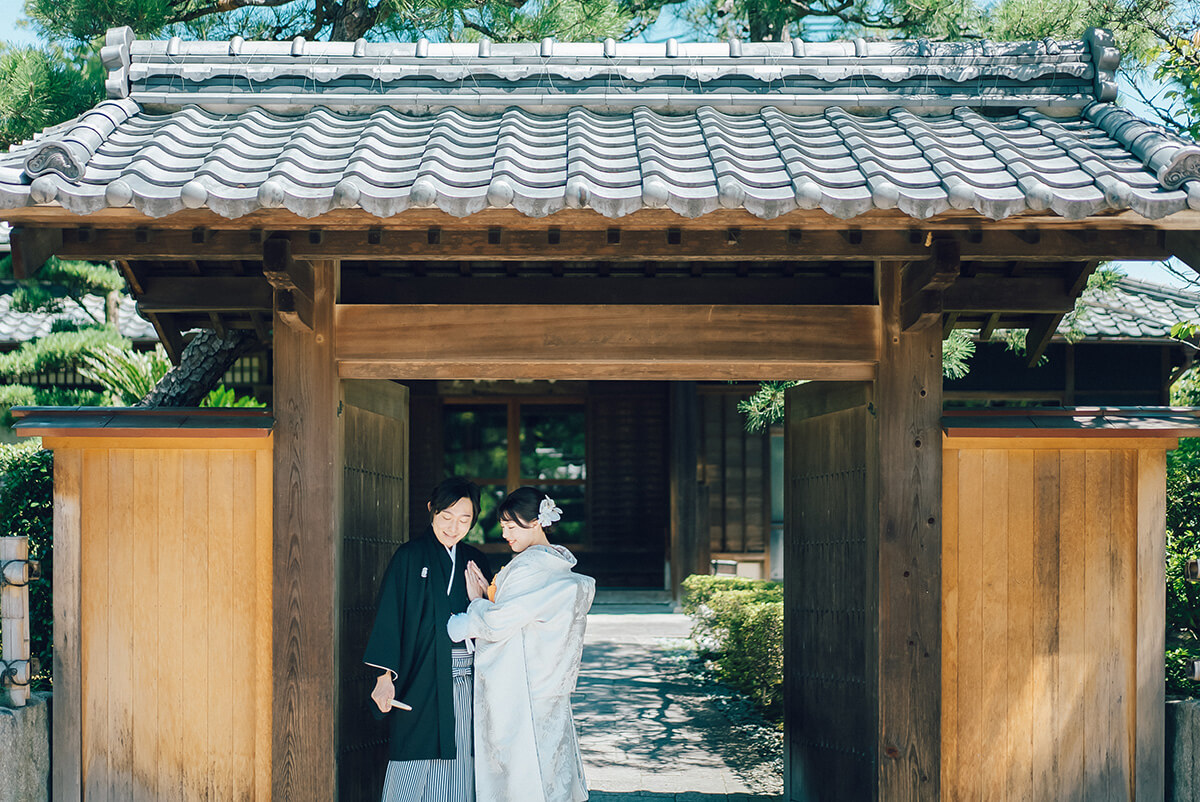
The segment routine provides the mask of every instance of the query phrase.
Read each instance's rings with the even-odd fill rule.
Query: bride
[[[531,487],[522,487],[510,494],[498,509],[504,537],[516,554],[490,587],[482,572],[472,562],[467,568],[468,609],[450,618],[447,631],[454,642],[475,640],[475,732],[476,790],[478,802],[580,802],[589,798],[569,700],[579,671],[586,617],[594,596],[595,580],[572,571],[577,559],[564,547],[549,544],[547,533],[563,513],[546,494]]]

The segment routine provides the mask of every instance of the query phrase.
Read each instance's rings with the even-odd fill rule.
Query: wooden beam
[[[231,277],[227,276],[194,278],[157,276],[147,278],[138,299],[138,310],[147,314],[182,312],[235,312],[270,311],[272,307],[272,287],[260,277]]]
[[[867,638],[878,646],[868,649],[868,661],[878,672],[867,693],[877,693],[876,755],[878,800],[939,800],[940,775],[941,621],[942,412],[941,333],[937,326],[906,334],[900,326],[900,264],[881,263],[879,271],[883,335],[874,407],[878,424],[877,463],[878,520],[868,531],[868,554],[877,561],[877,596],[868,599]]]
[[[1064,313],[1074,308],[1075,294],[1067,290],[1062,279],[1046,278],[1011,278],[979,277],[981,278],[959,280],[943,292],[943,307],[945,311],[965,313],[980,312],[1033,313]]]
[[[304,333],[310,333],[314,332],[313,323],[313,301],[301,293],[284,290],[280,290],[275,293],[275,312],[278,319],[291,328]]]
[[[1035,367],[1044,353],[1064,316],[1063,314],[1040,316],[1036,323],[1028,329],[1025,340],[1027,363],[1029,367]]]
[[[55,255],[62,245],[63,239],[63,230],[56,228],[33,228],[22,226],[14,226],[10,233],[11,252],[13,277],[19,280],[33,277],[50,257]]]
[[[341,305],[335,309],[339,371],[344,378],[534,378],[587,379],[647,378],[689,380],[705,378],[777,379],[873,377],[879,346],[879,312],[876,306],[575,306],[568,310],[554,306],[494,305],[483,311],[475,305]]]
[[[1165,259],[1172,255],[1163,234],[1149,226],[1097,228],[1086,240],[1072,233],[1080,224],[1055,219],[1039,220],[1039,241],[1031,242],[1026,232],[990,220],[985,230],[975,230],[972,223],[949,220],[924,224],[926,237],[913,237],[907,216],[869,215],[856,219],[854,228],[826,215],[764,221],[750,215],[736,216],[715,212],[690,221],[673,215],[637,213],[622,219],[620,228],[595,214],[533,219],[505,215],[506,226],[485,226],[486,213],[462,220],[446,216],[432,238],[427,216],[410,212],[385,221],[363,216],[330,216],[320,238],[311,237],[312,220],[288,225],[282,218],[266,228],[290,232],[293,258],[387,259],[414,258],[437,261],[463,259],[559,261],[584,258],[630,261],[685,259],[706,261],[780,259],[799,261],[860,260],[865,257],[912,261],[927,260],[934,242],[945,239],[960,242],[962,261],[1000,262],[1014,260],[1034,262],[1103,259]],[[200,219],[187,215],[126,227],[97,227],[82,235],[79,229],[66,227],[58,254],[64,258],[178,260],[260,260],[263,254],[264,217],[253,215],[235,220],[211,219],[200,243],[186,221]],[[548,243],[547,229],[560,228],[559,242]],[[740,226],[723,225],[725,219],[741,220]],[[97,226],[113,225],[91,214]],[[1112,221],[1087,221],[1091,227]],[[78,217],[61,222],[77,226]],[[494,228],[502,229],[497,243]]]
[[[726,277],[676,278],[655,279],[620,277],[589,278],[551,277],[510,278],[506,277],[465,279],[458,277],[394,278],[347,272],[343,267],[340,301],[350,304],[552,304],[565,305],[588,304],[624,305],[633,303],[690,305],[709,304],[831,305],[836,304],[869,304],[873,302],[873,277],[867,273],[859,277],[730,278]]]
[[[942,292],[960,278],[962,265],[960,243],[953,238],[933,239],[929,256],[926,260],[905,264],[901,278],[901,325],[904,331],[917,330],[941,323],[943,311]]]
[[[336,799],[337,716],[339,635],[337,622],[339,614],[336,585],[340,522],[337,421],[338,383],[334,370],[332,314],[336,280],[334,264],[324,262],[315,270],[314,333],[308,334],[277,322],[274,326],[274,501],[273,622],[272,775],[272,799]]]

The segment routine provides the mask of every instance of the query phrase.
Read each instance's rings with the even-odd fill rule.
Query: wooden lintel
[[[148,277],[138,298],[139,310],[148,313],[191,312],[238,312],[261,311],[269,312],[272,308],[272,290],[270,285],[261,278],[248,276],[240,277],[159,277]]]
[[[646,378],[687,380],[705,378],[859,378],[873,375],[879,346],[880,316],[877,306],[718,306],[580,305],[567,310],[553,306],[491,305],[483,315],[475,305],[341,305],[335,307],[336,356],[342,377],[441,378]]]
[[[1041,358],[1055,333],[1064,315],[1059,314],[1040,317],[1035,324],[1028,329],[1026,336],[1026,348],[1027,364],[1031,367],[1036,366]]]
[[[568,304],[760,304],[781,305],[869,304],[873,302],[873,280],[870,274],[837,278],[818,277],[734,278],[725,276],[677,279],[649,279],[645,277],[610,277],[594,279],[549,276],[524,278],[479,278],[465,281],[458,277],[395,278],[350,271],[342,267],[340,297],[343,303],[387,304],[391,303]]]
[[[52,256],[56,255],[62,245],[63,233],[61,229],[16,226],[11,230],[10,237],[13,278],[24,279],[33,277],[46,261]]]
[[[313,330],[313,304],[312,299],[300,292],[285,290],[276,290],[275,295],[275,310],[281,320],[291,328],[297,331],[311,334]]]
[[[502,227],[482,225],[475,217],[431,227],[393,219],[387,227],[374,217],[353,227],[331,222],[318,238],[311,237],[312,223],[294,226],[288,236],[294,259],[314,259],[535,260],[594,259],[641,261],[649,259],[726,260],[791,259],[800,262],[875,259],[918,261],[928,259],[934,242],[952,239],[960,244],[962,261],[1048,261],[1106,259],[1164,259],[1172,255],[1159,233],[1151,228],[1096,229],[1094,236],[1079,238],[1068,229],[1040,228],[1037,243],[1023,230],[992,225],[981,231],[962,223],[926,224],[928,237],[913,239],[907,222],[888,218],[893,228],[881,228],[882,218],[850,229],[841,221],[812,221],[813,228],[798,228],[794,222],[747,219],[733,239],[717,213],[690,221],[674,220],[657,227],[645,223],[655,216],[624,222],[614,243],[607,220],[584,216],[592,225],[570,225],[556,217],[536,220],[527,218]],[[195,244],[192,228],[171,228],[159,221],[163,228],[115,228],[65,229],[59,255],[65,258],[157,260],[261,260],[264,256],[263,230],[226,228],[240,221],[225,221],[206,229],[204,243]],[[560,229],[559,242],[548,248],[547,239],[551,226]],[[503,233],[498,243],[490,229],[499,227]],[[1187,236],[1191,232],[1167,232]],[[270,226],[280,232],[285,226]]]

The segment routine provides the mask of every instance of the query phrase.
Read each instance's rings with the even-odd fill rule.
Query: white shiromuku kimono
[[[571,571],[577,560],[564,547],[535,545],[516,555],[496,579],[495,603],[482,599],[471,602],[466,612],[452,617],[449,627],[451,639],[475,638],[475,736],[476,792],[478,802],[580,802],[588,798],[581,756],[570,704],[580,667],[586,618],[595,593],[594,579]]]

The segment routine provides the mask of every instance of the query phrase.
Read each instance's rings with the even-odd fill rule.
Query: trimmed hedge
[[[53,628],[53,612],[50,577],[52,573],[53,485],[53,453],[42,449],[35,443],[24,443],[17,445],[0,445],[0,536],[28,536],[30,558],[40,561],[44,579],[30,584],[31,652],[41,663],[41,672],[34,677],[34,690],[49,690],[51,683]]]
[[[693,575],[684,580],[683,610],[693,618],[693,638],[702,654],[711,660],[720,680],[750,697],[768,718],[778,722],[782,718],[783,648],[783,587],[781,583],[732,577]]]

